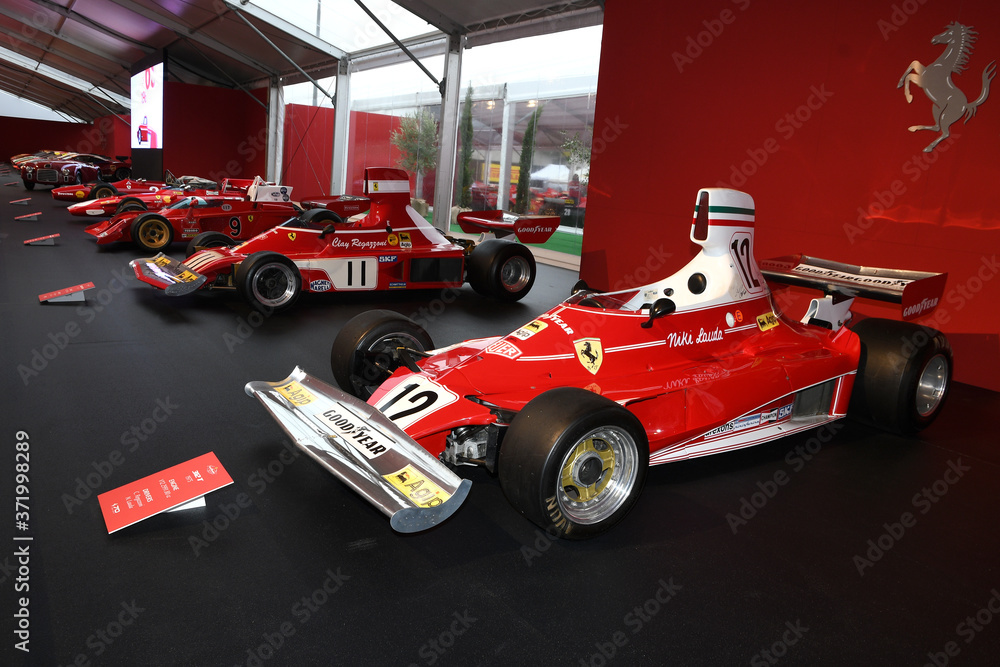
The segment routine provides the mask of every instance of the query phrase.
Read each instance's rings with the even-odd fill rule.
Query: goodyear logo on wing
[[[587,338],[574,341],[574,346],[578,359],[585,369],[593,374],[597,373],[603,362],[603,351],[601,342],[599,338]]]
[[[779,321],[772,311],[758,316],[756,317],[757,324],[761,331],[766,331],[779,325]]]
[[[310,282],[310,290],[316,292],[322,292],[329,291],[332,287],[332,283],[328,280],[314,280]]]

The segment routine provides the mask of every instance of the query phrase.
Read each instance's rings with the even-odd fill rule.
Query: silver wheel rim
[[[267,263],[259,268],[252,279],[252,291],[256,300],[266,307],[278,307],[288,302],[294,295],[296,290],[295,279],[292,269],[280,263]]]
[[[622,507],[628,498],[635,484],[638,471],[638,449],[634,439],[625,429],[613,426],[605,426],[593,430],[577,441],[564,457],[560,465],[556,498],[563,514],[576,523],[590,525],[606,520]]]
[[[937,354],[931,358],[924,367],[919,379],[916,394],[916,407],[918,414],[922,417],[926,417],[934,413],[941,404],[948,385],[948,360],[943,354]]]
[[[524,289],[530,278],[530,268],[528,263],[523,257],[515,256],[509,259],[502,265],[500,273],[500,281],[504,288],[509,292],[515,293]]]

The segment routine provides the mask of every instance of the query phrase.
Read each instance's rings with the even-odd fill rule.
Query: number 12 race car
[[[330,207],[311,209],[275,228],[233,247],[208,247],[180,262],[163,254],[130,262],[138,278],[173,295],[184,295],[200,289],[235,289],[252,305],[269,313],[289,308],[301,292],[358,291],[460,287],[467,280],[478,293],[513,302],[528,293],[535,279],[535,261],[528,247],[498,237],[478,243],[445,236],[411,208],[408,175],[401,169],[367,168],[365,178],[365,193],[371,208],[363,218],[344,221]],[[559,225],[558,216],[509,216],[500,211],[460,214],[459,222],[464,231],[512,235],[526,243],[541,243],[547,240]]]
[[[679,272],[644,287],[609,293],[582,291],[506,336],[479,339],[436,350],[422,327],[390,311],[370,311],[349,321],[335,338],[330,359],[340,391],[297,369],[282,382],[249,382],[246,393],[257,397],[302,449],[388,515],[395,530],[412,532],[432,526],[453,513],[470,489],[447,465],[480,465],[498,474],[501,487],[515,508],[550,534],[573,539],[592,537],[617,523],[637,501],[649,466],[724,452],[773,440],[852,415],[889,430],[910,434],[928,425],[940,413],[950,385],[952,358],[949,343],[942,333],[906,322],[866,318],[848,329],[854,297],[860,296],[902,303],[904,317],[931,313],[943,291],[946,274],[867,268],[798,256],[757,264],[753,255],[755,205],[747,194],[723,188],[699,191],[690,237],[702,250]],[[822,289],[801,322],[789,319],[775,307],[768,280]]]

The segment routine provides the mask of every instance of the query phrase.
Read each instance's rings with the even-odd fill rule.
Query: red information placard
[[[222,466],[213,451],[196,458],[98,495],[98,499],[109,534],[142,520],[184,504],[201,497],[210,492],[231,484],[233,480]]]

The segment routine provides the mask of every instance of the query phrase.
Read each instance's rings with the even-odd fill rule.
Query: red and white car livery
[[[862,295],[908,304],[933,303],[942,291],[945,275],[858,267],[801,257],[757,264],[754,258],[754,204],[748,194],[726,189],[700,190],[690,237],[702,250],[681,271],[645,287],[609,293],[582,291],[508,335],[467,341],[435,351],[424,329],[389,310],[361,314],[340,329],[330,356],[339,391],[298,370],[280,383],[254,382],[247,386],[304,450],[392,517],[396,529],[419,530],[440,521],[466,493],[443,463],[481,465],[498,473],[503,490],[516,509],[552,534],[574,539],[592,536],[617,523],[637,500],[649,465],[708,455],[765,442],[852,415],[904,434],[927,426],[940,412],[948,390],[952,359],[947,339],[941,333],[906,322],[868,318],[847,329],[853,298]],[[790,282],[822,289],[801,322],[787,318],[775,305],[768,281]],[[371,443],[397,453],[424,452],[436,459],[434,466],[414,454],[414,466],[399,484],[400,460],[354,454]],[[312,396],[319,411],[288,396]],[[415,496],[423,479],[434,496]]]
[[[529,249],[515,242],[495,238],[477,242],[446,237],[409,206],[409,181],[405,171],[387,168],[367,168],[365,190],[371,204],[368,214],[344,220],[335,212],[333,203],[301,213],[297,218],[234,247],[211,247],[194,253],[182,263],[165,256],[133,260],[132,265],[139,279],[176,296],[202,289],[235,289],[255,307],[272,311],[290,307],[300,292],[362,291],[456,287],[468,281],[478,292],[505,300],[518,300],[530,291],[535,275],[535,261]],[[558,226],[558,217],[526,216],[518,218],[494,211],[483,214],[461,214],[460,221],[464,227],[503,236],[514,235],[523,242],[539,243],[548,239]],[[342,205],[354,205],[350,197]]]
[[[209,197],[235,201],[248,198],[247,192],[252,184],[263,184],[259,176],[254,179],[223,179],[221,184],[196,177],[185,177],[186,181],[162,187],[153,186],[144,192],[132,192],[128,193],[116,192],[76,203],[66,208],[71,215],[95,217],[113,216],[119,213],[161,209],[186,197]],[[105,194],[106,190],[99,186],[94,188],[96,194]],[[287,197],[282,201],[290,201]]]
[[[164,189],[177,188],[187,185],[194,185],[211,190],[218,190],[220,186],[217,182],[194,176],[182,176],[176,179],[171,172],[167,170],[164,181],[152,181],[144,179],[134,179],[128,178],[111,183],[99,181],[58,187],[54,188],[51,192],[53,199],[63,201],[80,202],[92,199],[105,199],[111,197],[145,193],[154,193]]]
[[[170,203],[155,211],[127,208],[110,219],[87,227],[84,231],[96,237],[98,245],[129,241],[145,251],[158,251],[177,241],[189,241],[189,251],[194,252],[195,246],[227,246],[255,236],[284,222],[302,211],[290,198],[292,188],[262,184],[254,181],[245,193],[240,188],[227,192],[187,196],[163,195],[162,199],[169,199]]]

